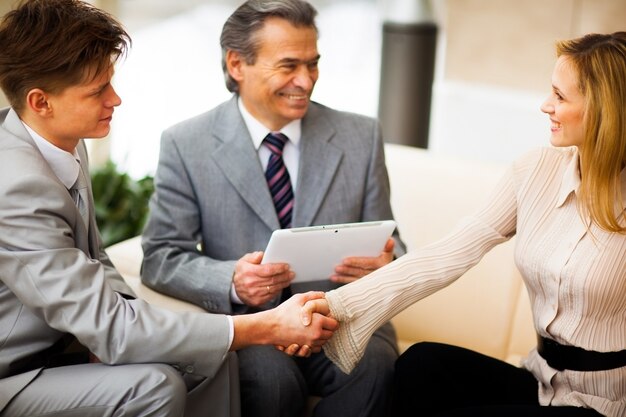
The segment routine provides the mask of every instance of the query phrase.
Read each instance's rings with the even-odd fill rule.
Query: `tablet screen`
[[[366,257],[378,256],[396,227],[395,221],[391,220],[327,225],[275,230],[272,235],[265,251],[262,263],[288,263],[296,275],[293,283],[322,280],[328,280],[333,273],[336,266],[340,264],[344,258],[353,256]]]

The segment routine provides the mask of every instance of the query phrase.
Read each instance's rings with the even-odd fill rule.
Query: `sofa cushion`
[[[392,320],[396,328],[401,351],[417,341],[436,341],[463,346],[515,364],[535,345],[535,338],[527,295],[513,260],[513,240],[495,248],[455,283],[433,295],[414,304]],[[483,163],[439,156],[430,151],[399,145],[386,144],[385,151],[391,186],[391,204],[403,239],[411,251],[442,237],[451,230],[461,217],[480,207],[506,169],[504,165]],[[203,311],[200,307],[166,296],[144,286],[139,277],[142,255],[139,236],[106,248],[112,261],[138,296],[149,302],[174,310]]]
[[[464,346],[500,359],[516,361],[533,346],[534,340],[528,303],[523,303],[524,287],[513,260],[513,239],[495,248],[455,283],[410,307],[392,320],[396,327],[401,351],[417,341],[429,340]],[[481,207],[506,170],[506,165],[472,161],[437,155],[431,151],[399,145],[386,144],[385,151],[391,186],[391,199],[394,216],[399,225],[402,238],[411,251],[445,236],[462,217]]]

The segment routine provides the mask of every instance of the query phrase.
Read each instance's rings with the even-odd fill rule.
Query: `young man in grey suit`
[[[227,88],[234,93],[233,98],[208,112],[174,126],[163,133],[150,216],[143,237],[143,281],[152,288],[192,302],[214,312],[245,314],[276,306],[289,290],[296,293],[304,288],[299,284],[290,285],[294,277],[287,264],[259,264],[272,231],[278,228],[392,219],[380,127],[375,120],[362,116],[336,111],[309,100],[318,76],[316,11],[309,3],[299,0],[245,1],[230,17],[223,27],[221,41]],[[306,359],[292,359],[268,347],[248,348],[238,352],[243,416],[298,416],[309,394],[323,397],[315,409],[315,416],[384,416],[389,401],[388,390],[397,353],[394,329],[386,323],[372,340],[361,364],[350,376],[344,374],[321,353]],[[378,257],[346,259],[330,280],[317,282],[315,289],[322,290],[357,279],[389,262],[406,251],[396,231]]]
[[[130,40],[123,28],[109,15],[79,0],[26,0],[0,21],[0,84],[12,107],[0,110],[0,372],[0,416],[212,416],[239,415],[236,362],[230,351],[256,344],[287,346],[288,353],[305,356],[318,350],[330,336],[337,322],[321,315],[311,327],[301,326],[299,314],[304,300],[320,296],[314,293],[293,297],[278,308],[253,315],[232,317],[212,314],[179,314],[156,308],[134,298],[133,293],[113,267],[102,248],[94,214],[85,147],[81,138],[107,136],[115,107],[122,103],[111,84],[115,61],[124,54]]]

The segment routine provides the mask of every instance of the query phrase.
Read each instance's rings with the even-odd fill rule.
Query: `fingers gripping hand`
[[[350,257],[343,260],[343,263],[335,268],[335,274],[330,277],[331,281],[339,283],[350,283],[368,274],[393,261],[395,242],[392,238],[389,238],[379,256],[375,257]]]
[[[307,301],[302,307],[301,312],[301,321],[304,326],[310,325],[313,319],[313,314],[320,314],[324,316],[330,316],[330,310],[327,302],[325,298],[320,299],[315,299]]]
[[[292,344],[286,348],[281,346],[276,346],[277,349],[282,351],[288,355],[291,356],[305,357],[309,357],[313,353],[318,352],[322,349],[320,347],[312,348],[307,345],[301,346],[296,344]]]
[[[302,322],[302,307],[308,301],[316,299],[323,299],[325,293],[321,292],[310,292],[308,293],[295,295],[275,309],[280,322],[280,326],[283,330],[279,342],[274,344],[281,346],[288,346],[282,350],[289,354],[294,354],[298,356],[307,356],[312,352],[319,352],[322,346],[332,335],[338,326],[337,320],[320,313],[330,311],[322,306],[318,307],[312,312],[309,320],[309,324],[305,326]]]
[[[330,310],[328,304],[324,298],[320,298],[318,299],[312,299],[308,301],[302,306],[300,316],[301,321],[304,326],[309,326],[313,320],[313,314],[320,314],[323,316],[329,316]],[[300,346],[296,344],[293,344],[285,348],[284,346],[276,346],[276,348],[291,356],[309,357],[311,353],[316,353],[321,351],[321,346],[315,346],[312,348],[306,345]]]
[[[237,295],[246,305],[253,306],[260,306],[270,301],[280,295],[283,288],[289,286],[295,275],[289,268],[288,264],[281,263],[269,264],[261,264],[263,257],[263,252],[254,252],[245,255],[236,262],[233,278],[233,282]]]

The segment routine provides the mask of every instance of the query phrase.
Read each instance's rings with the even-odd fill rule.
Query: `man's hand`
[[[315,300],[320,300],[324,301],[324,292],[309,292],[302,294],[296,294],[272,311],[280,315],[283,321],[283,325],[290,329],[284,336],[285,343],[274,343],[277,348],[289,355],[293,355],[307,357],[312,353],[316,353],[320,351],[322,346],[332,335],[338,326],[337,321],[327,316],[330,311],[321,309],[308,313],[308,321],[307,325],[303,325],[302,312],[302,308],[308,302]],[[311,338],[304,342],[299,337]]]
[[[315,313],[330,317],[330,310],[327,302],[325,298],[316,298],[314,299],[310,299],[301,307],[300,318],[303,325],[306,326],[310,325],[313,319]],[[310,349],[307,345],[302,346],[302,347],[296,344],[292,344],[286,348],[282,346],[277,345],[276,348],[291,356],[300,356],[307,357],[311,354]]]
[[[321,299],[325,296],[323,292],[309,292],[302,294],[296,294],[276,308],[253,314],[233,316],[234,332],[234,338],[230,350],[237,350],[251,345],[266,344],[271,344],[291,355],[306,356],[320,351],[323,345],[332,335],[338,326],[337,320],[319,313],[324,311],[323,308],[310,313],[309,325],[304,326],[302,322],[302,308],[308,301]],[[286,348],[279,348],[282,346],[289,346]]]
[[[314,314],[321,314],[325,316],[330,316],[330,309],[327,300],[324,298],[317,298],[308,300],[302,307],[300,314],[301,321],[304,326],[310,325],[313,319]]]
[[[330,277],[331,281],[344,284],[352,282],[393,261],[395,242],[391,237],[386,243],[384,248],[378,257],[351,257],[343,259],[343,263],[335,268],[335,274]]]
[[[289,265],[284,263],[262,264],[263,252],[253,252],[245,255],[237,261],[233,277],[233,281],[236,293],[240,300],[247,305],[255,307],[260,306],[270,301],[280,295],[283,288],[288,287],[295,276],[295,272],[289,270]]]

